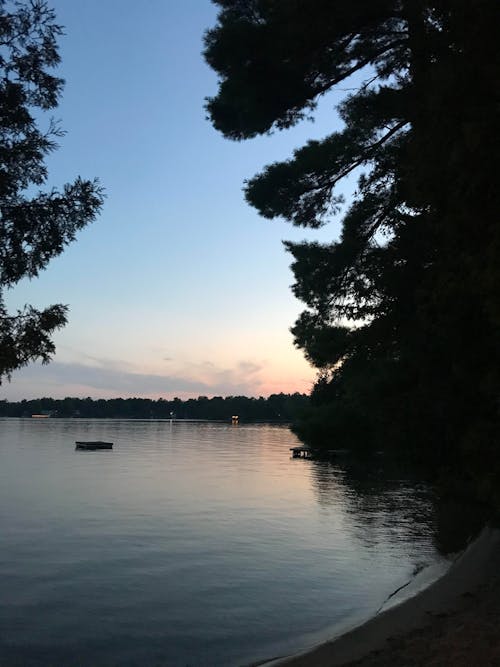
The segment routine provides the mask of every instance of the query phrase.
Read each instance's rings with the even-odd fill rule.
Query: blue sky
[[[293,344],[289,328],[302,308],[289,291],[293,278],[281,241],[308,239],[330,240],[338,235],[338,221],[315,232],[297,229],[282,221],[264,221],[243,201],[242,183],[270,162],[286,158],[309,138],[319,138],[339,127],[333,95],[322,100],[315,123],[306,122],[288,131],[236,144],[221,137],[205,118],[204,98],[217,92],[217,79],[201,57],[203,32],[215,23],[216,8],[207,0],[86,0],[82,2],[51,0],[66,34],[60,41],[62,63],[57,73],[67,80],[61,103],[52,115],[60,120],[67,133],[49,160],[49,185],[60,186],[78,176],[99,177],[108,195],[102,214],[37,280],[20,282],[8,295],[9,305],[66,303],[70,305],[69,325],[56,335],[57,353],[50,366],[33,365],[14,374],[12,383],[0,386],[0,397],[12,400],[42,396],[187,396],[226,394],[266,395],[278,391],[308,391],[316,375]]]

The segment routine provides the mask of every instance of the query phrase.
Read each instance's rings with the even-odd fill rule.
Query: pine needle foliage
[[[499,86],[498,30],[500,9],[497,0],[218,0],[218,23],[205,34],[205,58],[219,76],[218,94],[207,100],[207,110],[214,126],[230,139],[240,140],[290,127],[313,113],[319,99],[355,75],[364,82],[344,98],[338,109],[344,128],[298,149],[288,160],[268,165],[245,185],[245,198],[265,217],[315,229],[339,215],[340,183],[350,173],[358,176],[357,191],[343,212],[341,236],[326,245],[315,242],[285,243],[293,258],[294,293],[307,306],[292,328],[296,343],[319,372],[309,413],[297,426],[298,434],[311,443],[373,450],[388,447],[456,469],[475,482],[482,496],[492,498],[500,487],[498,442],[500,380],[500,266],[499,199],[497,183]]]
[[[60,61],[57,40],[64,33],[53,12],[44,0],[31,0],[24,2],[0,1],[0,382],[14,371],[34,360],[49,361],[55,349],[51,334],[66,323],[68,306],[58,304],[39,310],[29,305],[13,314],[8,312],[4,300],[5,292],[24,278],[33,279],[75,238],[78,231],[95,219],[103,203],[103,192],[97,180],[89,181],[79,177],[72,183],[65,184],[61,189],[46,188],[48,173],[45,159],[58,147],[58,140],[64,133],[56,121],[49,119],[42,130],[45,113],[57,107],[65,82],[52,73]]]

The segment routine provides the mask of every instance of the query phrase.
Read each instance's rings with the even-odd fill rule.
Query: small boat
[[[76,441],[76,450],[109,450],[113,448],[113,442],[97,441]]]

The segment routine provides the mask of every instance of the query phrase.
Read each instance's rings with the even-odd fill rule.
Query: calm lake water
[[[427,489],[397,478],[380,484],[374,469],[368,476],[355,475],[333,464],[290,459],[289,447],[299,443],[287,427],[150,421],[0,419],[0,663],[3,667],[41,665],[204,667],[231,667],[300,650],[374,613],[394,589],[408,581],[417,566],[441,563],[432,541],[432,514]],[[115,442],[114,451],[75,452],[74,441],[80,439],[103,439]]]

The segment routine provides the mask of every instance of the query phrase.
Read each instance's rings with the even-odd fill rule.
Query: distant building
[[[50,418],[56,416],[58,411],[43,410],[39,413],[31,415],[31,418],[42,419]]]

